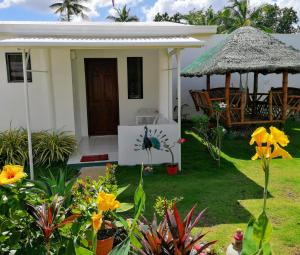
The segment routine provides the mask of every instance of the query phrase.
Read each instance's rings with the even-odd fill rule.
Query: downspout
[[[181,99],[181,49],[176,49],[177,70],[177,89],[178,107],[178,134],[179,140],[181,137]],[[178,163],[179,168],[180,172],[182,168],[181,161],[181,144],[179,144],[179,150],[178,148],[179,157],[179,161]]]
[[[47,79],[48,99],[49,115],[50,123],[52,131],[55,131],[56,129],[56,113],[55,109],[54,92],[52,74],[52,65],[51,50],[50,47],[47,51],[48,56],[47,67]]]

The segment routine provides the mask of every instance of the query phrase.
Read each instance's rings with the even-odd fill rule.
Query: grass
[[[160,195],[169,198],[184,196],[184,200],[177,204],[180,211],[183,215],[196,203],[199,210],[208,208],[201,226],[196,231],[203,228],[208,231],[207,240],[218,239],[217,250],[225,251],[227,246],[231,242],[233,234],[237,228],[245,229],[251,214],[257,217],[262,208],[263,176],[259,161],[250,161],[251,157],[254,153],[254,149],[248,145],[249,138],[231,138],[227,136],[224,140],[221,167],[218,168],[216,162],[212,160],[206,150],[197,137],[189,128],[185,128],[184,137],[188,140],[182,147],[183,170],[178,176],[167,177],[164,166],[156,166],[154,175],[144,177],[144,187],[147,195],[146,216],[151,219],[154,212],[153,205],[156,197]],[[271,241],[274,254],[300,255],[300,123],[291,122],[285,127],[291,142],[287,149],[295,158],[290,161],[278,159],[272,161],[268,204],[268,214],[272,221],[273,227],[272,239]],[[132,201],[135,188],[138,182],[140,167],[120,167],[117,176],[120,185],[131,184],[130,188],[122,195],[121,200]]]

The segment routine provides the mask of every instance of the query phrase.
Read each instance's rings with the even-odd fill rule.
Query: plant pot
[[[178,171],[178,165],[176,164],[169,164],[171,165],[167,165],[167,174],[170,176],[176,175]]]
[[[97,246],[96,255],[108,255],[109,253],[112,249],[113,248],[114,236],[101,240],[97,240]]]

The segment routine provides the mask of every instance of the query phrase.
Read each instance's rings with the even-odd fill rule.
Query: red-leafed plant
[[[201,233],[193,237],[191,234],[192,229],[198,225],[205,211],[206,210],[201,211],[195,219],[194,222],[192,219],[196,206],[193,207],[186,217],[184,221],[182,221],[176,206],[176,204],[174,204],[173,210],[166,209],[166,215],[163,221],[158,225],[155,215],[151,225],[144,218],[139,224],[140,235],[136,236],[142,248],[136,248],[137,254],[144,255],[189,255],[193,249],[193,254],[200,254],[206,250],[206,249],[217,241],[205,242],[202,239],[206,234]]]
[[[169,252],[169,248],[172,241],[172,237],[168,227],[166,218],[158,225],[157,220],[155,213],[151,224],[150,225],[146,218],[142,217],[142,219],[139,223],[138,228],[141,235],[136,236],[142,247],[141,249],[137,248],[136,251],[139,254],[144,255],[167,254],[165,255],[172,254]]]
[[[63,199],[55,195],[51,204],[44,204],[39,206],[35,206],[31,204],[26,204],[27,211],[35,220],[36,224],[40,229],[43,233],[45,243],[48,255],[50,254],[51,242],[51,237],[55,230],[69,223],[72,223],[75,219],[79,217],[79,215],[72,215],[59,222],[59,215],[60,211],[63,201]]]
[[[200,246],[197,245],[203,238],[206,234],[201,233],[193,237],[191,234],[192,229],[197,226],[201,219],[206,209],[205,209],[198,214],[194,221],[192,220],[193,216],[196,206],[192,208],[183,221],[182,220],[175,204],[174,205],[173,210],[167,209],[166,212],[166,217],[169,229],[172,235],[173,239],[172,241],[173,245],[173,255],[186,255],[190,254],[191,250],[194,249],[196,253],[193,254],[199,254],[217,241],[213,241],[207,242]]]

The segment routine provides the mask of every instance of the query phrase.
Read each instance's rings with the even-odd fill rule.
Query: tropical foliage
[[[69,22],[76,17],[79,16],[83,19],[88,19],[88,17],[86,13],[90,11],[90,9],[85,5],[89,3],[89,0],[60,0],[60,1],[49,6],[52,10],[53,9],[55,14],[59,14],[60,16],[60,20],[63,21],[67,21]]]
[[[35,164],[40,165],[44,165],[49,166],[56,163],[63,162],[67,161],[69,157],[74,151],[76,148],[77,142],[75,136],[65,131],[54,131],[50,132],[42,131],[33,134],[33,155]]]
[[[54,131],[52,132],[44,131],[32,133],[32,140],[34,163],[36,165],[49,167],[60,163],[66,162],[71,154],[73,153],[76,148],[77,144],[75,137],[67,132],[63,131]],[[28,154],[27,131],[24,129],[10,129],[0,133],[0,166],[5,164],[9,164],[26,165],[28,161]]]
[[[128,6],[124,5],[123,7],[119,8],[114,8],[116,12],[116,16],[110,15],[106,18],[115,22],[134,22],[139,21],[138,17],[134,15],[131,15],[130,10],[131,9],[126,7]]]
[[[276,4],[263,4],[257,7],[251,7],[248,0],[228,0],[228,5],[219,11],[215,11],[211,6],[207,9],[195,10],[190,11],[188,14],[183,14],[177,13],[171,17],[168,13],[161,14],[159,13],[155,16],[154,21],[168,21],[180,23],[187,23],[193,25],[218,25],[218,33],[229,33],[242,26],[252,26],[263,30],[267,32],[280,33],[294,33],[299,30],[297,13],[293,7],[287,7],[281,8]]]
[[[281,147],[286,147],[290,141],[283,131],[278,130],[276,127],[270,127],[270,133],[264,127],[260,127],[254,131],[251,138],[250,145],[256,144],[256,154],[252,158],[252,160],[260,159],[262,164],[262,169],[264,173],[265,181],[263,197],[263,203],[262,212],[257,219],[253,217],[250,220],[246,231],[244,243],[242,253],[242,255],[271,255],[272,253],[270,242],[270,238],[272,230],[271,222],[267,215],[267,208],[268,188],[270,176],[270,166],[271,160],[275,158],[280,157],[284,159],[292,159],[292,156],[286,151]]]

